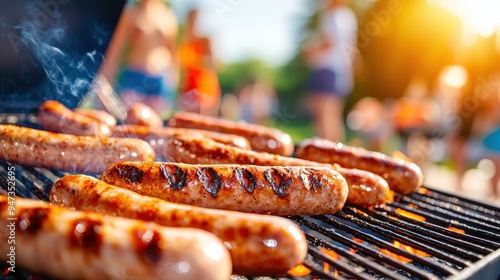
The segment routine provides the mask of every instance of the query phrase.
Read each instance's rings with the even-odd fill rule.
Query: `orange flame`
[[[298,265],[288,271],[288,274],[299,277],[301,276],[305,276],[311,273],[311,270],[301,264]]]
[[[360,244],[364,242],[363,240],[355,237],[354,237],[351,239],[355,242]]]
[[[426,257],[431,256],[430,255],[422,251],[412,248],[411,246],[405,245],[397,241],[394,241],[393,246],[397,248],[403,249],[411,253],[412,254],[423,257]],[[406,263],[412,261],[412,260],[407,258],[400,255],[398,255],[386,249],[381,249],[380,252],[385,255],[391,257],[404,263]]]
[[[418,215],[402,209],[398,208],[396,209],[396,213],[397,213],[403,216],[419,221],[424,222],[426,220],[425,217]]]
[[[386,203],[389,203],[394,202],[394,191],[390,190],[389,189],[386,195]]]
[[[331,257],[332,259],[337,260],[339,259],[339,257],[337,253],[331,250],[325,248],[321,248],[320,251],[325,254]],[[330,271],[330,266],[328,263],[324,262],[324,266],[323,270],[325,273],[329,273]],[[334,277],[337,277],[338,275],[338,271],[334,268],[332,269],[334,269],[333,273]]]
[[[320,251],[325,254],[331,257],[332,259],[337,260],[339,259],[339,257],[337,253],[331,250],[325,248],[321,248]]]
[[[463,234],[465,234],[465,231],[461,229],[456,228],[451,226],[450,226],[446,228],[448,228],[448,229],[453,231],[456,232]]]
[[[355,242],[360,244],[364,242],[362,239],[359,239],[355,237],[352,237],[352,240]],[[352,248],[350,248],[349,251],[353,253],[355,253],[359,250]]]
[[[420,187],[418,190],[419,193],[424,195],[429,193],[429,190],[423,187]]]

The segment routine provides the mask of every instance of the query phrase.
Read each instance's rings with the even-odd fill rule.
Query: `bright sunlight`
[[[500,31],[500,0],[428,0],[432,4],[438,4],[461,18],[463,22],[465,32],[472,31],[481,36],[486,37],[491,36],[498,28]]]

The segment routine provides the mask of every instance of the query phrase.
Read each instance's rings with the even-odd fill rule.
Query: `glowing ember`
[[[356,238],[354,237],[351,239],[357,243],[361,243],[360,244],[364,242],[362,239]]]
[[[332,259],[337,260],[339,259],[339,257],[337,253],[331,250],[325,248],[321,248],[320,251],[325,254],[331,257]]]
[[[412,254],[417,256],[426,257],[430,256],[430,255],[422,251],[412,248],[411,246],[405,245],[397,241],[394,241],[393,246],[407,251]],[[405,263],[412,261],[412,260],[402,256],[389,251],[389,250],[385,249],[381,249],[380,252],[385,255]]]
[[[289,274],[293,276],[305,276],[311,273],[311,270],[301,264],[298,265],[288,271],[288,275]]]
[[[352,240],[357,243],[361,244],[365,242],[361,239],[354,237],[352,237]],[[352,248],[350,248],[349,251],[353,253],[355,253],[359,250]]]
[[[417,190],[420,194],[421,194],[425,195],[429,193],[429,190],[423,187],[422,187]]]
[[[461,229],[456,228],[451,226],[450,226],[446,228],[450,229],[449,230],[463,234],[465,234],[465,231]]]
[[[6,276],[8,275],[10,271],[9,272],[9,268],[2,269],[4,268],[0,267],[0,277]]]
[[[394,202],[394,191],[390,190],[387,192],[386,199],[386,203],[389,203]]]
[[[425,217],[415,214],[399,208],[398,208],[394,211],[400,215],[412,219],[423,222],[426,220]]]
[[[339,257],[337,253],[331,250],[325,248],[321,248],[320,251],[325,254],[332,258],[332,259],[337,260],[339,259]],[[324,262],[324,266],[323,270],[325,273],[329,273],[331,270],[330,271],[330,266],[328,263]],[[338,276],[338,272],[334,267],[333,269],[333,274],[336,278]]]

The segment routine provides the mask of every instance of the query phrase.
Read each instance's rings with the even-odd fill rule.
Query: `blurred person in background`
[[[240,90],[238,94],[239,103],[240,119],[250,123],[267,125],[272,116],[273,110],[276,106],[278,101],[275,92],[272,87],[265,83],[254,78],[250,78]]]
[[[486,122],[490,121],[490,128],[485,132],[481,142],[485,149],[489,159],[493,161],[494,167],[494,172],[490,179],[491,189],[491,195],[490,199],[493,201],[500,199],[500,194],[498,185],[500,182],[500,110],[498,110],[500,107],[500,91],[497,86],[496,96],[493,96],[488,116],[487,114]],[[496,82],[500,82],[500,72],[496,74]]]
[[[468,72],[468,83],[463,90],[459,102],[457,115],[458,125],[450,140],[450,157],[455,165],[457,176],[457,191],[463,191],[463,186],[462,181],[469,162],[472,157],[469,147],[472,141],[482,137],[494,128],[497,124],[497,120],[495,116],[498,112],[498,103],[497,99],[498,91],[497,81],[493,80],[494,75],[500,68],[499,62],[500,54],[497,49],[495,40],[496,36],[479,37],[477,41],[464,55],[464,65]]]
[[[175,15],[168,5],[162,0],[141,0],[129,2],[123,11],[105,56],[104,62],[99,71],[100,77],[112,84],[116,84],[116,90],[126,105],[130,106],[138,102],[146,104],[153,109],[163,118],[167,118],[175,104],[175,94],[178,81],[178,62],[175,44],[178,31],[178,23]]]
[[[211,42],[209,37],[199,35],[197,29],[197,25],[199,13],[197,9],[191,9],[188,14],[184,34],[179,51],[181,64],[182,76],[180,90],[179,103],[182,110],[216,116],[218,112],[220,104],[221,92],[217,74],[213,66],[213,62]]]
[[[383,102],[373,97],[363,97],[354,104],[347,116],[347,125],[355,132],[364,139],[359,145],[363,146],[370,150],[382,152],[384,147],[383,145],[391,135],[393,128],[390,120],[391,102]]]
[[[318,34],[310,44],[304,48],[304,53],[310,69],[309,100],[310,109],[313,114],[317,136],[335,141],[345,141],[345,132],[343,114],[345,100],[352,90],[354,82],[353,59],[352,53],[357,54],[357,20],[355,14],[346,4],[346,0],[328,0],[324,9],[320,11],[319,18]]]

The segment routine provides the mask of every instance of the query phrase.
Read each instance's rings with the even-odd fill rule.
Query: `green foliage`
[[[229,92],[236,93],[241,86],[247,81],[251,79],[256,79],[265,81],[273,85],[274,83],[276,73],[276,69],[267,64],[263,61],[255,59],[251,59],[244,61],[230,64],[226,65],[223,69],[219,71],[219,81],[221,86],[222,92],[227,93]]]
[[[286,106],[288,112],[300,115],[302,107],[302,102],[306,94],[309,74],[308,68],[300,55],[297,55],[285,65],[281,67],[277,70],[276,81],[276,91],[282,106]]]

